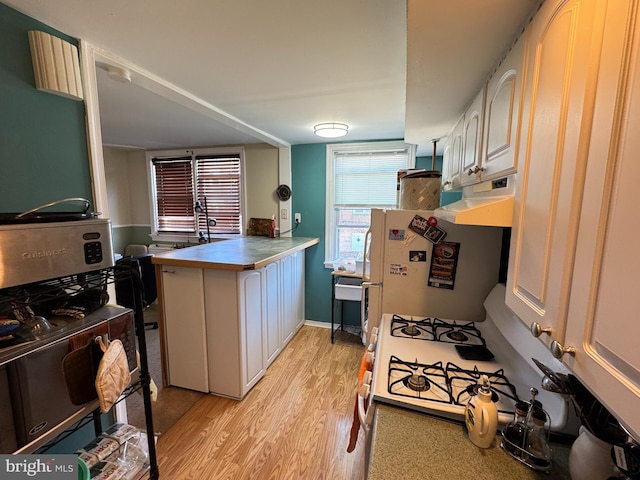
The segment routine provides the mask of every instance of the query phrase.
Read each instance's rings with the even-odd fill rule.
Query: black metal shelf
[[[144,309],[143,288],[139,270],[129,265],[117,265],[111,268],[57,278],[35,283],[0,290],[0,314],[25,315],[41,315],[45,311],[70,305],[88,291],[107,292],[107,286],[118,281],[130,286],[134,303],[133,313],[140,360],[140,365],[137,372],[138,378],[128,386],[119,402],[138,390],[142,390],[149,455],[149,479],[159,479],[151,405],[150,377],[149,373],[144,322]],[[97,436],[102,432],[100,413],[98,402],[96,401],[79,408],[78,411],[39,438],[22,447],[14,453],[32,453],[36,451],[45,451],[93,421]],[[65,326],[57,325],[50,333],[28,339],[17,339],[16,345],[3,349],[1,361],[7,362],[56,340],[65,335],[88,328],[86,323],[79,319],[64,320]],[[96,305],[89,304],[90,309]]]

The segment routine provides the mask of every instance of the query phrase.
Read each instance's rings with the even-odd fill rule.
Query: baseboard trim
[[[309,326],[323,328],[330,329],[332,325],[328,322],[324,322],[309,320],[305,320],[304,325]]]

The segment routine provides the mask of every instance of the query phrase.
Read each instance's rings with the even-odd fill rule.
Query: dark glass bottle
[[[522,401],[518,401],[515,406],[514,421],[508,425],[505,431],[505,438],[514,446],[521,448],[525,448],[526,435],[527,429],[526,420],[529,407],[529,403]],[[515,449],[510,446],[509,450],[516,454],[520,453]]]

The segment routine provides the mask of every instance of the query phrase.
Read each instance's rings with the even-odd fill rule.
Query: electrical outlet
[[[297,224],[301,223],[301,214],[299,213],[295,213],[294,215],[295,223]]]
[[[281,219],[287,219],[288,215],[287,214],[287,210],[288,209],[285,208],[281,209]]]

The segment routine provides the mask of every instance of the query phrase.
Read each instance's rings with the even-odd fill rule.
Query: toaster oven
[[[109,219],[87,219],[74,221],[0,225],[0,289],[41,281],[47,279],[88,272],[113,267],[114,259]]]

